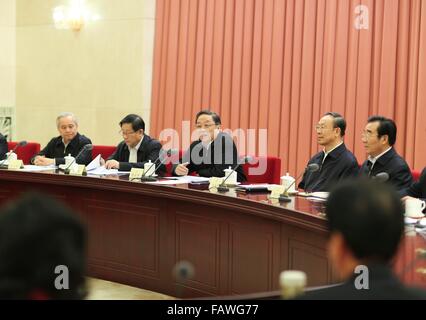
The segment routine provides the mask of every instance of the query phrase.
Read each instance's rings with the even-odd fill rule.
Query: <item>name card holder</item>
[[[140,180],[142,177],[144,173],[144,169],[140,168],[132,168],[130,172],[129,179],[129,181]]]
[[[23,163],[23,161],[21,160],[9,160],[8,166],[8,170],[18,170],[24,168]]]
[[[217,189],[222,183],[224,179],[225,178],[213,177],[209,179],[209,189]]]
[[[279,185],[280,186],[276,186],[271,189],[271,194],[269,196],[270,199],[276,199],[280,198],[280,196],[285,190],[285,186]]]
[[[71,170],[70,171],[70,175],[79,176],[85,176],[87,175],[86,166],[84,165],[79,165],[75,166],[72,166]]]

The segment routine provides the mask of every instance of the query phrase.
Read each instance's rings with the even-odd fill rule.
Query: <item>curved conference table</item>
[[[71,206],[87,224],[89,233],[88,250],[88,275],[179,297],[198,297],[236,295],[279,290],[278,278],[281,271],[287,269],[304,270],[308,275],[308,286],[320,286],[338,282],[326,254],[327,231],[323,204],[295,196],[290,203],[281,204],[268,199],[267,194],[241,194],[232,189],[225,194],[214,193],[187,185],[168,186],[128,181],[128,176],[88,177],[69,176],[52,172],[36,173],[1,170],[0,175],[0,207],[24,191],[33,190],[50,194]],[[415,260],[415,249],[426,248],[425,239],[413,232],[407,232],[395,262],[395,269],[405,283],[426,287],[426,277],[420,268],[426,266],[426,262]],[[187,279],[174,279],[173,270],[178,261],[190,261],[194,267],[194,275]]]

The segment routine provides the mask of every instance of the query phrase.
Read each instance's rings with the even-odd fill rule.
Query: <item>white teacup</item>
[[[73,157],[70,155],[64,157],[65,161],[65,165],[66,167],[70,166],[73,162],[74,161],[74,157]]]
[[[8,161],[12,161],[17,160],[17,154],[15,153],[7,152],[6,154],[6,158]]]
[[[225,183],[225,184],[230,185],[236,185],[237,183],[237,172],[233,170],[230,168],[224,170],[225,174],[225,179],[227,179]]]
[[[149,162],[146,162],[144,165],[144,175],[148,177],[153,176],[155,175],[156,167],[156,165],[149,160]]]
[[[426,206],[426,202],[418,199],[413,198],[411,199],[407,199],[405,202],[405,215],[408,217],[416,218],[425,216],[422,212],[425,208]]]

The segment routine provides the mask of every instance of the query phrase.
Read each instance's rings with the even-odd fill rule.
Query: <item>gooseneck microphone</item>
[[[222,182],[218,187],[217,190],[220,192],[228,192],[229,190],[229,189],[225,184],[225,183],[229,178],[231,176],[232,172],[236,170],[239,166],[248,162],[251,162],[252,158],[251,156],[246,156],[242,158],[240,162],[237,163],[232,170],[232,171]]]
[[[372,180],[374,180],[380,182],[384,182],[388,181],[390,177],[388,173],[386,172],[381,172],[379,173],[373,177],[372,176]]]
[[[150,182],[157,181],[157,178],[152,176],[147,176],[147,173],[150,172],[152,167],[160,160],[160,165],[163,164],[165,159],[160,159],[165,156],[167,158],[172,157],[170,156],[178,152],[177,151],[176,149],[170,149],[166,151],[162,150],[161,149],[158,158],[154,161],[146,171],[145,170],[140,179],[141,181]],[[160,166],[156,167],[153,173],[154,174],[159,167]],[[138,179],[131,179],[134,180],[140,180]]]
[[[287,193],[288,191],[296,182],[303,174],[310,172],[314,172],[318,171],[320,167],[318,164],[314,163],[310,164],[305,168],[305,169],[284,191],[280,196],[279,199],[280,202],[291,202],[291,199],[289,198]]]
[[[71,171],[70,168],[79,158],[83,153],[84,152],[89,151],[93,149],[93,145],[91,144],[85,144],[80,151],[70,164],[64,169],[64,173],[66,174],[70,174]]]
[[[191,262],[184,260],[177,262],[175,266],[174,267],[172,272],[176,281],[176,295],[178,298],[182,298],[183,294],[183,289],[185,285],[187,285],[187,280],[192,280],[195,274],[195,270],[194,266]]]
[[[5,162],[9,160],[10,156],[20,147],[22,147],[26,145],[27,145],[27,141],[22,141],[18,142],[14,148],[10,151],[7,157],[0,162],[0,168],[2,167]]]

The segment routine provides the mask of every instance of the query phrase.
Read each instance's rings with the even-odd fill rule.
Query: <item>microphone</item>
[[[146,172],[144,169],[144,172],[140,179],[142,181],[149,181],[147,182],[157,181],[157,178],[155,177],[150,176],[146,176],[147,173],[150,172],[152,167],[156,164],[159,159],[160,161],[160,165],[164,163],[165,159],[161,159],[164,155],[167,158],[172,157],[170,156],[177,153],[177,150],[175,149],[170,149],[164,152],[164,151],[165,150],[161,149],[158,157],[150,166]],[[156,167],[154,173],[158,168],[159,167]]]
[[[173,274],[176,281],[177,287],[176,297],[181,297],[183,292],[182,291],[182,285],[184,286],[188,280],[190,280],[194,277],[195,273],[195,269],[192,263],[188,261],[183,260],[181,261],[177,262],[173,269]]]
[[[70,168],[77,160],[82,154],[83,152],[92,150],[93,146],[92,144],[85,144],[80,151],[70,164],[64,169],[64,173],[66,174],[70,174]]]
[[[0,168],[2,167],[5,162],[9,160],[10,156],[20,147],[22,147],[26,145],[27,145],[27,141],[22,141],[18,142],[15,146],[9,153],[7,157],[0,162]]]
[[[217,190],[220,192],[228,192],[230,188],[226,187],[225,182],[229,179],[230,175],[231,177],[232,171],[222,182],[218,187]],[[231,170],[234,171],[237,169],[238,165],[239,166],[246,163],[251,161],[253,157],[249,156],[246,156],[241,159],[242,160],[241,162],[237,162],[237,165]]]
[[[308,172],[314,172],[318,171],[320,167],[318,164],[314,163],[310,164],[305,168],[305,169],[284,191],[280,196],[279,199],[280,202],[291,202],[291,200],[288,196],[287,193],[288,191],[296,182],[302,175]]]
[[[373,177],[372,176],[372,180],[378,181],[379,182],[383,182],[383,183],[389,180],[390,177],[388,173],[386,172],[381,172],[379,173]]]

